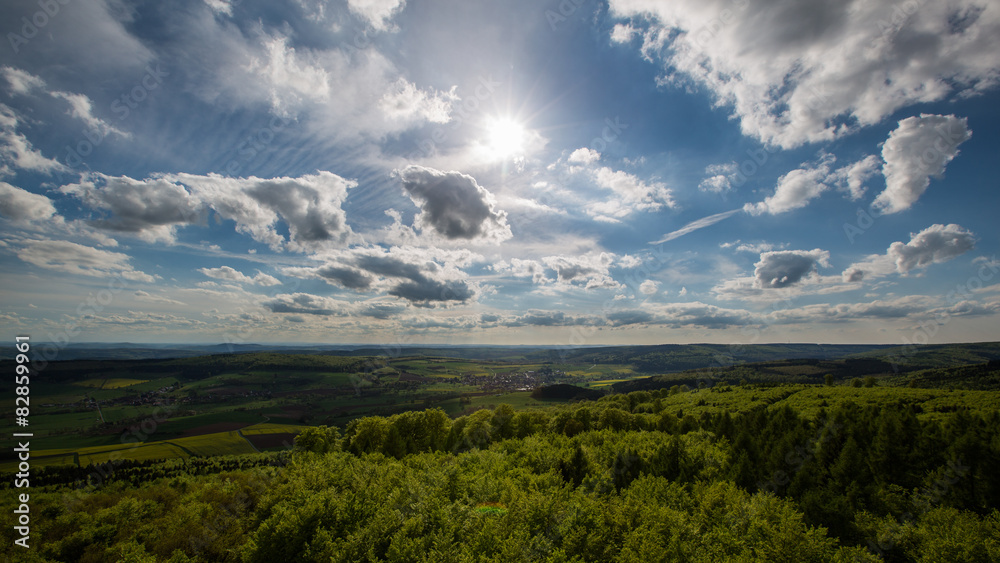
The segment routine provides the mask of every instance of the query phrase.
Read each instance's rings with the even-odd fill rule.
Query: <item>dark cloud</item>
[[[412,165],[396,173],[405,191],[422,210],[417,219],[417,225],[424,230],[431,229],[448,239],[484,239],[498,243],[511,237],[511,232],[506,220],[506,212],[494,210],[494,202],[492,194],[477,183],[473,177],[454,171],[446,172],[419,166]]]
[[[760,288],[782,288],[794,285],[816,269],[818,265],[826,265],[829,256],[829,252],[817,249],[810,251],[775,251],[765,252],[760,255],[760,261],[755,264],[755,285]]]
[[[427,305],[433,302],[441,302],[454,301],[465,302],[474,297],[475,293],[464,281],[441,281],[425,278],[420,280],[403,282],[390,289],[387,293],[407,300],[418,305]]]
[[[314,273],[327,280],[335,281],[344,287],[350,289],[368,289],[376,279],[356,269],[334,265],[329,265],[316,269]]]

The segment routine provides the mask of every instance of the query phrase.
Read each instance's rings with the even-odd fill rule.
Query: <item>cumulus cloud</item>
[[[755,204],[748,203],[744,206],[744,210],[753,215],[770,214],[778,214],[805,207],[812,200],[819,196],[830,187],[826,182],[830,176],[830,167],[835,159],[832,155],[825,155],[817,164],[793,170],[780,177],[774,194],[763,201]]]
[[[878,172],[878,167],[880,162],[879,158],[874,155],[869,155],[864,158],[850,165],[840,168],[833,173],[833,178],[839,189],[846,192],[851,200],[855,201],[861,198],[866,191],[865,183]]]
[[[996,85],[1000,79],[1000,12],[975,0],[959,0],[943,3],[925,2],[904,18],[896,0],[846,3],[839,0],[822,0],[810,3],[808,9],[795,2],[767,2],[763,5],[733,0],[681,0],[670,2],[643,0],[611,0],[610,13],[643,28],[642,55],[665,65],[661,83],[683,86],[694,84],[712,92],[719,104],[731,106],[745,134],[788,149],[809,142],[828,141],[876,123],[902,107],[981,92]]]
[[[675,204],[671,191],[665,184],[657,182],[647,183],[626,172],[613,170],[607,167],[601,167],[593,172],[593,177],[598,187],[615,193],[613,199],[589,203],[586,207],[586,212],[597,219],[616,222],[636,211],[655,211],[664,207],[673,208]]]
[[[698,186],[700,190],[712,193],[723,193],[730,190],[733,182],[738,176],[739,169],[737,164],[733,162],[734,163],[716,164],[706,167],[705,173],[711,175],[701,181]]]
[[[458,99],[454,87],[448,92],[444,93],[420,90],[412,83],[400,77],[378,103],[387,121],[410,123],[418,123],[424,121],[435,123],[445,123],[449,121],[452,104]]]
[[[43,195],[35,194],[1,181],[0,182],[0,214],[14,222],[25,223],[49,219],[55,214],[56,210],[50,199]]]
[[[810,251],[772,251],[761,253],[759,262],[755,264],[754,278],[755,282],[755,287],[763,289],[768,288],[782,288],[794,285],[810,274],[816,271],[818,266],[829,267],[829,251],[815,249]]]
[[[87,207],[107,213],[107,217],[91,220],[93,226],[103,229],[134,234],[148,241],[160,240],[170,242],[174,240],[176,227],[197,221],[200,214],[201,203],[182,186],[162,178],[138,180],[127,177],[114,177],[98,174],[92,179],[64,186],[60,191],[78,197]]]
[[[935,224],[914,235],[908,243],[894,242],[888,249],[888,256],[893,259],[897,269],[900,273],[906,273],[916,268],[924,267],[931,264],[946,262],[974,248],[975,240],[974,234],[956,224],[941,225]]]
[[[882,157],[885,162],[882,170],[886,180],[886,189],[877,196],[873,204],[884,213],[894,213],[907,209],[914,204],[929,186],[931,176],[940,177],[944,172],[946,166],[958,153],[958,146],[970,138],[972,132],[968,128],[966,119],[953,116],[922,114],[918,117],[910,117],[900,121],[897,128],[891,132],[882,149]]]
[[[421,166],[412,165],[396,172],[405,191],[422,211],[416,218],[416,224],[421,230],[434,232],[449,240],[464,239],[498,243],[508,239],[512,236],[504,211],[495,210],[495,199],[489,191],[478,184],[473,177],[455,171],[445,172]]]
[[[509,262],[501,261],[494,264],[490,267],[493,271],[517,277],[530,277],[535,284],[543,284],[552,281],[546,274],[546,266],[537,260],[513,258]]]
[[[95,174],[77,184],[66,185],[60,190],[77,197],[90,208],[107,213],[106,217],[93,220],[92,224],[102,229],[132,233],[145,239],[174,242],[177,227],[198,222],[204,218],[206,210],[211,209],[222,218],[234,221],[238,232],[244,233],[276,250],[286,247],[295,251],[303,251],[344,244],[351,233],[341,206],[349,189],[357,184],[329,172],[321,172],[296,178],[282,177],[269,179],[224,177],[219,175],[165,174],[142,180]],[[289,234],[287,240],[277,232],[275,225],[280,220],[285,221]]]
[[[254,284],[265,286],[271,286],[280,285],[280,281],[272,276],[259,271],[254,277],[248,276],[237,270],[228,266],[222,266],[215,268],[201,268],[197,270],[210,278],[241,283]]]
[[[573,151],[569,156],[567,160],[569,163],[588,165],[598,161],[600,158],[600,153],[596,150],[583,147],[585,148],[579,148]]]
[[[109,277],[118,276],[131,281],[154,282],[154,277],[134,269],[128,262],[132,259],[125,254],[97,249],[67,241],[47,240],[30,240],[16,253],[21,260],[39,267],[68,274],[95,277]]]
[[[866,279],[883,277],[892,273],[906,274],[913,270],[935,264],[949,261],[973,249],[976,241],[973,233],[956,224],[935,224],[917,233],[911,233],[910,242],[895,242],[890,245],[885,254],[868,256],[865,260],[851,265],[843,272],[842,277],[845,282],[859,282]]]
[[[659,289],[660,282],[652,280],[646,280],[640,284],[639,288],[639,292],[647,296],[656,294]]]
[[[7,66],[0,68],[0,72],[9,84],[12,92],[23,95],[28,94],[34,89],[44,87],[45,83],[41,78],[25,71],[21,69]]]
[[[557,277],[557,281],[566,284],[581,285],[586,289],[615,289],[623,287],[611,277],[608,269],[615,261],[615,254],[590,252],[586,254],[574,256],[551,256],[545,257],[541,260],[548,268],[555,271]]]
[[[348,6],[350,10],[378,30],[390,30],[390,20],[405,7],[405,0],[348,0]]]
[[[470,258],[466,253],[451,253],[408,247],[393,247],[387,250],[377,247],[357,247],[331,253],[326,264],[316,267],[292,267],[283,269],[285,274],[302,278],[321,279],[333,285],[360,292],[370,291],[381,292],[404,300],[416,306],[428,306],[459,302],[466,302],[475,298],[477,292],[467,281],[467,275],[458,266],[465,265]]]
[[[35,149],[25,136],[16,131],[19,120],[14,110],[4,104],[0,104],[0,177],[13,175],[15,169],[49,174],[53,172],[65,170],[65,166],[54,159],[48,158]]]

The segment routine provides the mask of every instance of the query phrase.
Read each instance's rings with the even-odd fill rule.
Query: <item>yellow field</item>
[[[175,439],[165,442],[180,447],[196,456],[230,455],[251,454],[256,452],[247,440],[240,436],[237,431],[230,431],[211,434]]]
[[[143,380],[124,378],[111,378],[107,379],[90,379],[74,383],[76,385],[86,387],[101,389],[116,389],[120,388],[148,382],[150,380]]]
[[[95,448],[87,448],[79,451],[79,458],[81,467],[97,463],[101,463],[116,459],[126,459],[139,461],[155,459],[172,458],[186,458],[190,456],[181,449],[167,442],[155,442],[136,446],[130,445],[119,446],[115,449],[109,450],[104,446],[103,451],[90,452]]]
[[[145,443],[139,442],[82,448],[78,450],[64,449],[39,450],[32,452],[32,464],[45,465],[78,464],[74,455],[78,455],[80,467],[117,459],[126,459],[140,461],[154,459],[187,458],[194,456],[235,455],[256,453],[251,444],[236,431],[211,434]],[[262,424],[250,428],[250,434],[261,434],[291,432],[297,432],[306,427],[272,424]],[[16,471],[16,462],[0,463],[0,471]]]
[[[298,433],[309,427],[301,425],[291,425],[268,423],[260,423],[241,429],[243,435],[248,436],[252,435],[269,434],[294,433]]]

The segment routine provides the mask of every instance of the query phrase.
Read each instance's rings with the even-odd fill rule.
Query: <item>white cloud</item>
[[[435,123],[445,123],[449,121],[452,104],[458,100],[454,87],[447,93],[419,90],[414,84],[400,77],[392,86],[390,90],[379,100],[379,106],[387,120],[396,122],[417,123],[425,121]]]
[[[1000,10],[976,0],[956,0],[952,2],[921,2],[910,14],[895,0],[845,3],[839,0],[817,0],[806,8],[795,2],[750,3],[743,0],[611,0],[611,14],[644,26],[641,54],[664,64],[663,84],[693,84],[710,90],[721,105],[731,106],[745,134],[787,148],[813,142],[828,141],[876,123],[902,107],[945,99],[951,95],[981,92],[996,85],[1000,76]]]
[[[651,242],[651,244],[659,244],[670,241],[695,231],[715,224],[731,216],[739,211],[738,209],[715,214],[693,221],[674,231],[665,235],[656,241]]]
[[[373,26],[376,30],[391,30],[390,25],[390,20],[405,7],[405,0],[348,0],[348,5],[350,10]]]
[[[568,162],[578,164],[588,165],[598,161],[601,155],[597,150],[584,147],[575,150],[570,154],[567,160]]]
[[[728,191],[732,188],[732,182],[737,178],[739,170],[738,166],[735,162],[731,163],[710,165],[705,169],[705,173],[711,175],[700,182],[698,186],[700,190],[712,193],[722,193]]]
[[[25,71],[8,66],[0,68],[0,71],[10,85],[12,92],[23,95],[29,94],[34,89],[44,87],[45,83],[41,78]]]
[[[778,214],[805,207],[811,200],[816,198],[830,187],[826,183],[830,175],[830,167],[834,160],[833,155],[826,155],[815,165],[793,170],[780,177],[774,194],[765,198],[763,202],[754,204],[748,203],[744,206],[744,210],[753,215],[770,214]]]
[[[412,165],[394,172],[401,181],[404,191],[422,211],[416,218],[416,226],[426,232],[432,231],[448,240],[465,239],[499,243],[512,237],[505,211],[495,210],[495,200],[492,193],[480,185],[470,176],[455,171],[445,172],[430,168]]]
[[[197,270],[210,278],[242,283],[255,284],[265,286],[273,286],[282,284],[279,280],[270,275],[259,272],[253,277],[248,276],[228,266],[222,266],[215,268],[201,268]]]
[[[833,173],[833,177],[839,188],[848,193],[849,198],[853,201],[860,199],[866,191],[865,183],[878,172],[878,168],[880,161],[878,157],[874,155],[869,155],[864,158],[850,165],[838,169]]]
[[[42,268],[74,275],[81,275],[95,277],[109,277],[118,276],[131,281],[154,282],[154,277],[134,269],[129,263],[131,258],[125,254],[97,249],[67,241],[47,240],[29,240],[16,254],[23,261]]]
[[[829,267],[829,252],[821,249],[815,249],[810,251],[770,251],[762,253],[759,261],[755,265],[754,277],[755,281],[754,286],[760,289],[789,287],[798,283],[808,276],[816,271],[818,266]]]
[[[47,158],[34,148],[24,135],[17,133],[16,129],[19,121],[13,110],[4,104],[0,104],[0,177],[14,175],[14,169],[38,172],[48,174],[66,169],[63,165],[54,159]]]
[[[633,36],[639,31],[629,24],[621,24],[619,23],[614,26],[611,33],[611,40],[615,43],[627,43],[631,41]]]
[[[27,223],[49,219],[55,214],[56,210],[50,199],[45,196],[32,193],[4,182],[0,181],[0,215],[19,223]]]
[[[659,290],[660,282],[652,280],[646,280],[640,284],[639,288],[639,292],[647,296],[656,294]]]
[[[587,213],[598,219],[616,222],[636,211],[656,211],[664,207],[673,208],[675,204],[671,191],[663,183],[655,182],[647,184],[633,175],[622,171],[616,171],[606,167],[601,167],[593,172],[593,177],[596,183],[600,188],[612,191],[615,197],[609,200],[593,202],[586,205]]]
[[[608,269],[615,261],[615,255],[607,252],[592,252],[584,254],[571,256],[546,256],[541,261],[550,269],[556,271],[557,281],[565,285],[581,285],[586,289],[615,289],[623,287],[611,277]]]
[[[900,121],[897,128],[891,132],[882,149],[882,155],[884,160],[883,171],[886,181],[886,189],[876,197],[873,205],[885,213],[895,213],[906,209],[913,205],[929,186],[931,176],[938,177],[944,174],[945,167],[958,153],[957,147],[971,137],[966,118],[957,118],[952,115],[947,116],[922,114],[918,117],[910,117]]]
[[[857,282],[885,276],[894,273],[906,274],[915,269],[923,268],[932,264],[947,262],[973,249],[975,245],[975,235],[957,224],[935,224],[917,233],[912,234],[909,243],[895,242],[890,245],[885,254],[868,256],[862,261],[851,265],[842,273],[844,282]]]
[[[911,236],[909,243],[895,242],[889,247],[887,254],[895,263],[898,272],[903,273],[932,264],[946,262],[973,249],[975,244],[975,237],[971,232],[956,224],[943,225],[935,224]]]

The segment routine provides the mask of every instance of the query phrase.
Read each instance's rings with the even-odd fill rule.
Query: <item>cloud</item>
[[[221,218],[234,221],[238,232],[244,233],[278,251],[285,247],[294,251],[306,251],[345,244],[351,232],[341,206],[349,189],[355,186],[356,182],[344,179],[329,172],[321,171],[315,174],[291,178],[231,178],[218,175],[164,174],[141,180],[124,177],[113,177],[98,173],[79,183],[65,186],[60,191],[76,196],[92,209],[107,212],[108,217],[93,220],[92,224],[102,229],[132,233],[146,240],[174,241],[177,227],[200,222],[208,209],[215,211]],[[288,240],[277,232],[275,225],[280,219],[288,226]]]
[[[0,181],[0,215],[18,223],[27,223],[49,219],[55,214],[56,210],[50,199],[45,196],[32,193],[4,182]]]
[[[391,86],[390,90],[379,100],[379,106],[386,120],[391,122],[418,123],[425,121],[433,123],[447,123],[450,119],[451,105],[458,100],[454,87],[447,93],[420,90],[412,83],[401,77]]]
[[[447,172],[414,165],[395,171],[405,191],[421,210],[416,219],[416,225],[423,231],[433,231],[449,240],[463,239],[490,242],[496,244],[512,237],[506,217],[506,212],[495,210],[495,200],[492,194],[480,185],[470,176],[455,171]]]
[[[112,177],[97,173],[90,179],[61,187],[60,191],[75,196],[92,209],[107,212],[109,217],[91,220],[91,224],[97,228],[134,234],[147,241],[174,241],[176,227],[197,221],[203,215],[200,211],[201,203],[182,186],[162,178],[137,180],[127,177]]]
[[[643,294],[648,296],[653,295],[657,293],[659,289],[660,282],[652,280],[646,280],[640,284],[639,288],[639,292]]]
[[[670,241],[695,231],[715,224],[731,216],[739,211],[739,209],[711,215],[691,222],[685,225],[681,228],[665,235],[656,241],[651,242],[650,244],[659,244]]]
[[[371,287],[376,278],[354,268],[331,264],[315,270],[316,275],[326,280],[333,281],[346,288],[351,289],[363,290]]]
[[[41,78],[25,71],[8,66],[0,68],[5,79],[10,85],[11,91],[17,94],[25,95],[30,93],[34,89],[44,87],[45,83]]]
[[[732,182],[737,178],[739,171],[738,165],[735,162],[731,163],[710,165],[705,169],[705,173],[712,175],[700,181],[698,188],[703,191],[713,193],[722,193],[728,191],[732,188]]]
[[[878,172],[879,158],[874,155],[869,155],[864,158],[850,165],[840,168],[833,173],[834,180],[842,191],[846,191],[852,201],[856,201],[862,197],[866,190],[865,183]]]
[[[490,267],[494,272],[502,273],[516,277],[531,277],[533,284],[543,284],[553,281],[546,274],[546,266],[537,260],[513,258],[508,262],[503,260],[494,264]]]
[[[569,155],[567,162],[578,164],[588,165],[598,161],[601,156],[599,152],[593,149],[587,148],[578,148]]]
[[[139,290],[134,292],[134,296],[139,300],[155,303],[163,303],[173,305],[186,306],[186,304],[180,301],[161,296],[152,295],[145,291]]]
[[[816,165],[793,170],[780,177],[774,194],[763,201],[755,204],[748,203],[744,206],[744,210],[753,215],[770,214],[778,214],[804,207],[811,201],[826,191],[830,187],[826,183],[830,174],[830,167],[835,159],[832,155],[824,155]]]
[[[966,95],[982,92],[997,85],[1000,62],[1000,13],[972,0],[942,3],[924,2],[911,12],[903,12],[895,0],[847,3],[836,0],[819,0],[806,9],[796,2],[754,4],[741,0],[680,0],[668,3],[645,0],[611,0],[610,14],[644,27],[641,52],[648,60],[659,60],[664,65],[663,84],[701,87],[713,93],[719,105],[731,106],[745,134],[785,148],[834,139],[879,122],[902,107],[941,100],[953,94]]]
[[[351,308],[349,303],[331,298],[302,293],[281,294],[263,302],[262,306],[274,313],[286,313],[303,314],[319,316],[345,316],[349,314]]]
[[[96,131],[102,139],[113,133],[121,137],[128,138],[130,134],[122,131],[93,115],[93,103],[87,95],[56,90],[44,92],[53,97],[66,101],[70,107],[69,115],[84,122],[90,131]],[[27,95],[34,90],[44,90],[46,83],[39,77],[22,70],[9,67],[1,67],[0,71],[11,85],[13,91],[20,94]]]
[[[759,262],[755,263],[755,287],[763,289],[768,288],[783,288],[798,284],[802,279],[816,270],[818,266],[829,267],[829,251],[815,249],[810,251],[772,251],[761,253]]]
[[[56,160],[45,157],[39,151],[35,150],[26,137],[16,131],[19,120],[14,110],[4,104],[0,104],[0,177],[13,175],[15,169],[38,172],[45,174],[65,170],[64,166]]]
[[[405,7],[405,0],[348,0],[348,6],[351,12],[357,15],[366,21],[377,30],[383,31],[390,30],[390,20]]]
[[[21,260],[39,267],[68,274],[95,277],[111,277],[116,276],[133,281],[151,282],[155,281],[153,277],[135,269],[129,264],[131,258],[125,254],[97,249],[67,241],[47,240],[30,240],[16,253]]]
[[[248,276],[228,266],[222,266],[215,268],[201,268],[196,270],[211,278],[242,283],[255,284],[263,286],[273,286],[282,284],[279,280],[270,275],[259,272],[253,277]]]
[[[747,252],[755,254],[760,254],[769,251],[774,250],[775,246],[774,244],[764,242],[758,243],[744,243],[738,239],[737,241],[719,244],[720,248],[733,249],[738,252]]]
[[[882,277],[894,273],[906,274],[915,269],[923,268],[932,264],[947,262],[973,249],[976,241],[973,233],[956,224],[935,224],[917,233],[912,233],[909,243],[893,242],[884,255],[870,255],[865,260],[851,265],[843,272],[842,277],[845,282],[859,282],[863,280]]]
[[[916,268],[924,267],[931,264],[946,262],[974,248],[975,238],[971,232],[956,224],[943,225],[935,224],[914,235],[908,243],[895,242],[889,247],[887,255],[895,262],[897,270],[901,273],[906,273]]]
[[[440,249],[422,249],[411,247],[393,247],[387,250],[377,247],[357,247],[332,253],[326,264],[316,267],[292,267],[283,269],[284,274],[304,278],[321,279],[331,284],[357,291],[375,291],[398,297],[418,306],[428,306],[453,302],[466,302],[476,297],[476,290],[466,282],[467,275],[458,267],[470,259],[468,253],[457,252],[449,253]]]
[[[600,253],[592,252],[587,254],[572,256],[551,256],[545,257],[541,260],[546,266],[556,272],[558,282],[565,284],[581,285],[586,289],[616,289],[623,287],[611,277],[608,269],[615,261],[615,255],[610,253]]]
[[[966,119],[953,116],[922,114],[918,117],[910,117],[900,121],[897,128],[891,132],[882,149],[882,156],[885,163],[882,170],[886,180],[886,189],[876,197],[873,205],[884,213],[894,213],[907,209],[914,204],[929,186],[931,176],[941,177],[947,164],[958,154],[958,146],[970,138],[972,132],[968,128]]]
[[[586,205],[586,212],[598,219],[612,222],[616,222],[636,211],[657,211],[665,206],[672,209],[676,205],[672,197],[672,192],[663,183],[655,182],[647,184],[631,174],[621,171],[616,171],[606,167],[601,167],[593,172],[593,178],[599,188],[612,191],[615,197],[609,200],[593,202]]]

